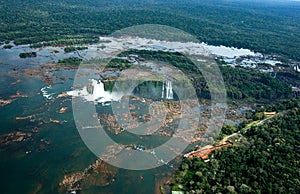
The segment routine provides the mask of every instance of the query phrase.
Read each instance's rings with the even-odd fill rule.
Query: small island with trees
[[[78,47],[73,46],[69,46],[64,48],[64,52],[67,53],[73,52],[79,50],[85,50],[89,48],[85,46],[76,46]]]
[[[37,53],[35,52],[27,52],[23,53],[20,53],[19,56],[21,58],[26,58],[37,57]]]

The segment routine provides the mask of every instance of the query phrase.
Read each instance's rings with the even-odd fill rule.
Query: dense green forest
[[[264,2],[237,1],[209,0],[195,1],[181,1],[161,0],[151,1],[123,0],[125,1],[115,0],[110,1],[104,0],[79,0],[75,1],[69,0],[38,0],[21,0],[7,1],[1,0],[0,13],[0,20],[1,24],[0,35],[0,41],[13,40],[16,44],[35,43],[34,47],[52,44],[46,41],[54,41],[55,44],[63,43],[72,44],[72,36],[79,36],[86,37],[76,41],[83,43],[95,42],[94,35],[103,35],[110,34],[116,30],[134,25],[151,23],[167,25],[181,29],[194,35],[200,40],[215,45],[222,45],[247,48],[264,53],[278,54],[295,59],[300,59],[299,53],[300,41],[300,7],[299,3],[294,2],[274,4],[268,1]]]
[[[226,66],[219,65],[225,84],[228,97],[232,100],[240,100],[247,101],[248,104],[253,101],[257,102],[267,100],[276,100],[289,97],[292,95],[292,91],[290,85],[285,82],[278,79],[274,78],[267,73],[260,73],[252,70],[248,70],[243,68],[233,68]],[[206,82],[202,74],[198,68],[193,64],[193,62],[180,53],[176,52],[175,53],[160,51],[134,50],[130,51],[124,52],[118,56],[125,57],[131,54],[136,54],[144,60],[157,61],[161,62],[165,62],[180,69],[183,72],[193,78],[193,85],[199,98],[203,98],[210,99],[210,92]],[[129,67],[129,64],[121,60],[113,60],[108,66],[122,69]]]
[[[211,154],[209,162],[205,162],[198,158],[192,159],[185,159],[177,171],[172,184],[174,190],[179,190],[191,193],[292,193],[296,194],[300,192],[300,161],[300,98],[288,100],[281,103],[263,108],[259,111],[270,110],[282,111],[278,115],[262,125],[253,126],[247,130],[240,132],[244,135],[244,140],[234,144],[234,146],[218,150]]]
[[[220,45],[248,49],[265,54],[270,54],[284,63],[274,67],[276,75],[243,68],[238,66],[234,68],[224,65],[221,59],[215,59],[223,77],[230,106],[245,104],[250,107],[265,105],[247,113],[245,121],[238,126],[224,125],[218,140],[234,133],[239,134],[240,139],[230,142],[230,146],[216,150],[209,155],[209,160],[184,158],[171,183],[172,190],[187,193],[289,193],[296,194],[300,193],[300,97],[293,97],[292,86],[300,86],[300,74],[292,69],[294,65],[298,65],[300,60],[300,3],[291,1],[253,0],[0,0],[0,46],[8,52],[15,50],[15,45],[30,44],[31,49],[49,46],[62,46],[67,56],[74,56],[72,52],[88,49],[88,44],[100,43],[99,36],[107,35],[124,28],[144,24],[159,24],[174,27],[194,35],[199,41],[212,45]],[[130,50],[120,54],[118,58],[112,59],[106,67],[118,73],[103,81],[106,87],[111,88],[119,72],[135,65],[128,60],[123,58],[135,53],[140,61],[157,61],[169,64],[181,70],[191,81],[200,100],[206,102],[211,99],[210,90],[215,91],[219,88],[209,88],[203,75],[190,59],[177,52]],[[76,153],[72,151],[69,158],[71,162],[67,164],[63,151],[56,160],[48,160],[53,162],[54,171],[47,161],[37,162],[41,166],[33,167],[28,165],[36,154],[42,157],[44,153],[29,152],[25,146],[21,153],[8,153],[17,159],[10,163],[9,157],[2,163],[5,171],[6,164],[15,168],[18,161],[22,162],[22,156],[27,157],[24,167],[25,171],[14,170],[11,176],[18,175],[19,179],[25,180],[27,171],[37,179],[43,179],[36,192],[42,192],[47,186],[57,184],[51,182],[49,178],[59,178],[58,169],[62,176],[84,163],[79,156],[83,149]],[[37,137],[42,148],[51,125],[66,127],[72,130],[71,122],[65,123],[64,117],[58,117],[62,121],[56,120],[44,121],[44,114],[25,115],[38,110],[26,104],[21,107],[21,115],[14,114],[4,118],[10,120],[3,122],[6,130],[25,131],[30,128],[33,138]],[[125,172],[124,176],[112,176],[113,180],[102,188],[104,192],[123,184],[131,185],[137,180],[142,184],[149,180],[148,176],[137,175],[132,183],[124,170],[120,169],[120,174]],[[60,66],[75,69],[85,62],[78,51],[78,57],[60,58],[54,68],[55,78]],[[30,122],[35,118],[39,123],[37,131],[28,127],[21,127],[23,122],[16,118],[30,118]],[[26,47],[18,57],[22,58],[39,57],[39,49],[28,52]],[[12,95],[11,102],[23,104],[24,100],[16,101],[24,95],[17,90],[16,95]],[[48,111],[53,104],[58,105],[54,100],[46,100],[40,96]],[[12,75],[17,79],[14,83],[25,84],[15,71]],[[79,145],[78,132],[76,130],[76,141],[72,141],[72,149]],[[26,184],[33,187],[34,182],[23,181],[20,188]],[[62,160],[66,161],[66,166],[54,166]],[[47,66],[41,66],[41,71],[48,71]],[[63,102],[59,106],[64,106],[65,99],[56,97]],[[275,115],[269,116],[264,112],[274,112]],[[40,94],[46,96],[43,90],[37,89]],[[11,103],[3,97],[2,103]],[[14,72],[17,68],[9,66]],[[54,52],[61,52],[57,47]],[[94,179],[91,185],[96,186]],[[51,134],[50,139],[57,136]],[[18,67],[22,64],[12,64]],[[56,139],[60,142],[66,139]],[[19,89],[12,83],[12,87]],[[43,130],[44,123],[47,130]],[[57,145],[54,138],[53,145]],[[45,87],[52,91],[51,87]]]
[[[251,102],[254,99],[258,100],[261,99],[271,99],[276,100],[274,99],[286,98],[290,96],[292,92],[290,86],[285,82],[279,80],[272,77],[268,74],[264,73],[259,73],[252,70],[248,70],[241,68],[233,68],[226,66],[220,66],[221,70],[227,88],[226,88],[228,96],[232,99],[246,99]]]

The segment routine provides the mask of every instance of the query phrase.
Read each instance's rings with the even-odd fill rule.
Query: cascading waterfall
[[[167,80],[163,82],[162,93],[162,97],[163,99],[167,99],[169,100],[173,99],[173,95],[172,82],[168,80]]]
[[[296,66],[294,66],[294,70],[297,72],[300,72],[300,69],[298,65]]]
[[[105,91],[104,87],[104,83],[99,80],[91,80],[91,83],[84,87],[85,88],[75,90],[73,91],[69,91],[66,93],[70,96],[82,97],[83,98],[88,101],[91,101],[99,103],[105,103],[113,101],[117,101],[121,99],[124,94],[114,93],[107,91]]]
[[[165,86],[165,82],[163,82],[162,93],[162,94],[161,98],[164,99]]]
[[[172,83],[171,81],[167,81],[166,84],[166,99],[173,99],[173,96]]]

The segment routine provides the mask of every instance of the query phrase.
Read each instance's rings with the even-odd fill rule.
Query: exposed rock
[[[35,69],[31,68],[28,68],[24,69],[24,71],[25,75],[34,77],[39,80],[42,79],[45,84],[50,85],[54,85],[54,81],[55,77],[54,71],[51,69],[46,69],[46,70],[42,68]]]
[[[133,100],[142,102],[146,106],[151,110],[151,114],[147,113],[140,115],[139,106],[133,104],[129,104],[130,112],[115,112],[114,115],[110,114],[100,114],[99,117],[100,123],[108,130],[116,134],[120,134],[122,132],[126,130],[134,129],[140,126],[140,122],[147,123],[151,126],[145,129],[147,134],[153,134],[171,137],[174,133],[174,130],[170,130],[174,126],[178,126],[178,120],[182,119],[181,107],[180,102],[174,101],[162,101],[161,104],[148,103],[147,100],[140,98],[134,98]],[[191,139],[185,138],[186,137],[195,136],[195,129],[199,129],[198,122],[192,119],[186,118],[186,122],[191,126],[191,130],[181,130],[183,134],[179,133],[176,135],[186,141],[191,142]],[[125,110],[125,104],[120,103],[117,108]],[[191,118],[193,118],[194,111],[190,111]],[[202,136],[203,132],[200,130],[198,136]],[[201,139],[197,137],[192,140],[194,141]],[[194,102],[186,102],[190,104]],[[207,126],[203,126],[203,128],[207,128]],[[127,98],[131,98],[128,95]]]
[[[20,117],[16,117],[16,120],[21,120],[32,119],[33,117],[33,115],[29,115],[31,116]]]
[[[3,106],[9,105],[10,104],[17,98],[23,97],[27,97],[27,95],[24,95],[19,92],[16,93],[16,94],[9,97],[9,99],[4,99],[0,97],[0,107]]]
[[[75,190],[79,190],[86,185],[90,185],[92,183],[93,185],[100,186],[106,186],[113,182],[114,178],[116,174],[116,168],[109,167],[106,163],[100,160],[96,160],[93,164],[90,165],[82,171],[73,173],[68,175],[65,175],[63,179],[59,184],[61,190],[65,189],[69,191]]]
[[[18,91],[17,93],[16,91],[16,94],[9,97],[12,99],[18,98],[22,98],[29,97],[27,95],[23,94],[22,93]]]
[[[61,94],[60,94],[56,97],[59,98],[68,97],[69,95],[67,93],[63,93]]]
[[[19,79],[17,80],[16,81],[11,83],[11,85],[15,85],[21,82],[21,80]]]
[[[12,103],[14,101],[10,99],[7,100],[0,98],[0,106],[5,106]]]
[[[114,115],[108,114],[101,114],[99,117],[99,119],[102,125],[103,124],[106,128],[107,126],[108,130],[112,131],[113,133],[117,134],[121,133],[123,129],[122,129],[120,124],[117,121]]]
[[[3,146],[18,142],[21,142],[27,138],[30,138],[32,135],[32,133],[17,132],[14,132],[0,136],[0,145]]]
[[[59,120],[51,119],[50,118],[50,123],[60,123],[60,121]]]
[[[65,113],[68,108],[69,107],[63,107],[57,112],[61,114]]]

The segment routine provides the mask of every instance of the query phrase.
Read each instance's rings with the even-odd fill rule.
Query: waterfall
[[[167,80],[163,82],[162,92],[162,96],[163,100],[164,98],[169,100],[173,99],[173,95],[172,82],[168,80]]]
[[[172,83],[171,81],[167,81],[166,92],[166,99],[173,99],[173,96]]]
[[[121,99],[123,95],[123,94],[108,92],[110,91],[105,91],[104,84],[104,83],[99,80],[97,80],[93,79],[88,85],[81,89],[74,90],[72,91],[68,91],[67,93],[69,96],[82,97],[86,100],[89,101],[93,101],[98,103],[102,103],[111,102],[112,100],[116,101]]]
[[[300,69],[298,65],[296,65],[295,67],[294,65],[294,69],[296,72],[300,72]]]
[[[161,98],[164,99],[165,86],[165,82],[163,82],[162,90],[162,94]]]

